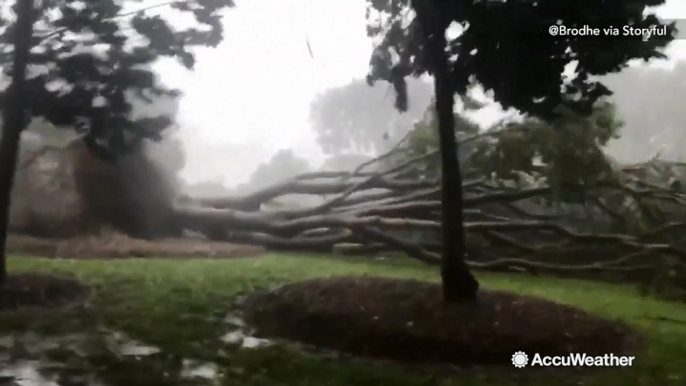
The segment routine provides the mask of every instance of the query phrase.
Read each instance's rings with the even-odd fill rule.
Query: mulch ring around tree
[[[71,278],[42,274],[12,274],[8,275],[4,287],[0,287],[0,314],[21,308],[68,308],[75,305],[81,304],[89,299],[93,293],[93,288]]]
[[[539,298],[498,291],[480,290],[477,304],[447,305],[442,302],[442,293],[440,284],[411,280],[369,277],[341,277],[337,278],[310,280],[289,284],[272,291],[253,295],[244,303],[244,318],[248,325],[254,328],[256,336],[297,342],[367,358],[381,359],[413,365],[449,365],[464,368],[487,366],[507,366],[513,370],[512,357],[515,352],[536,353],[543,355],[563,355],[572,353],[625,355],[638,348],[639,338],[637,333],[624,325],[597,317],[578,309]]]

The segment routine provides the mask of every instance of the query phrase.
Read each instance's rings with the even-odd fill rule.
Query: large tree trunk
[[[34,12],[34,1],[18,1],[15,7],[17,16],[17,20],[14,29],[14,55],[12,69],[12,81],[4,109],[4,123],[2,135],[0,142],[0,286],[4,285],[7,273],[6,266],[6,246],[12,190],[19,151],[21,134],[27,123],[26,114],[26,94],[24,85],[33,30]]]
[[[439,141],[442,169],[441,197],[442,207],[442,235],[443,243],[441,270],[444,298],[445,302],[455,302],[475,299],[479,284],[470,272],[465,260],[466,250],[466,245],[463,214],[463,199],[462,178],[455,133],[454,112],[454,92],[446,51],[446,40],[444,32],[434,34],[430,39],[433,49],[435,64],[435,71],[434,76],[436,100],[435,104],[438,121]]]

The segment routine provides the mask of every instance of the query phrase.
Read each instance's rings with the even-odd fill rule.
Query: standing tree
[[[432,96],[432,88],[428,82],[414,78],[408,85],[408,92],[415,102],[408,111],[400,113],[387,101],[393,97],[393,90],[380,84],[370,88],[363,80],[355,80],[347,85],[326,90],[313,101],[310,108],[310,119],[319,144],[324,152],[329,155],[354,154],[380,154],[388,150],[396,140],[403,136],[422,115]]]
[[[0,102],[5,108],[4,130],[0,148],[0,223],[0,274],[5,272],[5,248],[10,196],[21,134],[31,117],[41,117],[59,127],[75,128],[81,133],[88,148],[104,159],[115,162],[117,155],[140,148],[146,139],[160,140],[162,130],[170,126],[172,120],[165,115],[135,119],[131,102],[137,100],[151,102],[154,96],[177,96],[179,91],[169,89],[155,82],[155,75],[148,67],[162,57],[176,57],[188,70],[193,68],[196,59],[190,49],[194,46],[217,46],[222,40],[221,10],[233,6],[232,0],[182,0],[162,4],[193,15],[202,28],[176,29],[161,16],[150,12],[161,4],[131,12],[123,11],[123,1],[115,0],[90,1],[46,0],[41,2],[17,1],[14,6],[15,22],[4,29],[0,37],[0,63],[4,74],[11,77],[12,85],[0,95]],[[0,15],[0,26],[8,25],[9,15]],[[5,282],[2,274],[0,284]]]
[[[465,95],[472,86],[479,83],[506,109],[511,108],[547,120],[555,118],[563,107],[584,114],[590,114],[597,99],[612,94],[605,86],[590,77],[618,71],[626,66],[629,60],[665,57],[660,51],[672,38],[674,25],[666,26],[670,36],[595,38],[572,36],[556,38],[545,35],[550,25],[559,24],[574,28],[587,24],[602,28],[630,24],[639,29],[661,24],[654,15],[644,16],[646,7],[663,4],[665,0],[647,0],[630,2],[589,2],[550,0],[534,2],[526,0],[488,1],[460,0],[370,0],[368,33],[380,42],[372,56],[369,84],[382,79],[393,84],[397,93],[396,107],[404,111],[408,105],[405,78],[429,73],[434,76],[442,170],[442,225],[443,233],[442,274],[445,301],[475,300],[478,284],[464,262],[465,248],[460,167],[455,140],[453,113],[454,95]],[[448,39],[446,35],[452,25],[460,26],[463,31],[456,37]],[[567,80],[564,73],[569,64],[576,64],[576,74]]]
[[[12,31],[5,31],[14,46],[12,82],[6,94],[9,100],[4,103],[4,120],[2,134],[0,141],[0,286],[4,285],[7,275],[5,250],[9,220],[11,193],[18,156],[21,133],[26,126],[25,106],[27,102],[26,73],[30,53],[32,32],[34,20],[34,4],[30,1],[18,1],[15,5],[17,20]]]

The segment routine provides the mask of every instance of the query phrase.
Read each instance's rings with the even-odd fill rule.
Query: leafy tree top
[[[393,98],[393,90],[381,85],[370,87],[361,78],[343,86],[326,90],[313,101],[310,108],[310,120],[313,128],[317,135],[317,140],[323,151],[327,154],[339,155],[351,151],[356,154],[375,153],[382,153],[387,150],[410,129],[416,120],[421,117],[432,96],[433,92],[431,84],[421,80],[414,80],[408,83],[409,93],[413,96],[415,103],[402,115],[388,102]]]
[[[35,11],[33,36],[27,92],[31,96],[28,108],[32,117],[43,117],[56,126],[77,128],[85,134],[86,143],[100,155],[111,158],[118,153],[136,148],[142,143],[143,138],[160,139],[160,132],[171,124],[170,116],[135,118],[131,102],[136,99],[151,102],[156,96],[178,96],[178,91],[167,88],[157,82],[150,66],[159,59],[165,57],[176,58],[185,68],[192,69],[196,60],[190,48],[197,46],[217,46],[222,39],[221,10],[233,6],[232,0],[181,0],[163,4],[194,17],[198,25],[184,29],[176,29],[164,17],[150,12],[151,7],[140,1],[110,0],[88,1],[66,0],[43,0]],[[0,64],[4,76],[11,75],[12,69],[10,60],[15,24],[11,23],[13,15],[4,14],[0,20]],[[124,4],[140,3],[140,10],[131,12],[124,11]],[[4,91],[0,96],[0,104],[6,97]]]
[[[543,183],[553,188],[556,199],[563,201],[580,199],[576,194],[581,186],[591,186],[599,182],[611,182],[616,180],[615,165],[604,153],[604,148],[610,140],[617,137],[623,122],[616,117],[615,105],[606,100],[599,100],[594,107],[591,115],[586,116],[567,110],[554,119],[549,121],[529,117],[519,122],[500,123],[483,131],[461,113],[455,114],[455,127],[459,139],[476,138],[463,144],[459,155],[467,175],[486,176],[495,182],[515,186],[529,187]],[[424,120],[416,124],[410,135],[407,145],[410,158],[438,149],[437,121],[434,109],[429,107]],[[440,174],[440,160],[436,157],[427,159],[419,166],[420,178],[437,178]]]
[[[433,73],[431,58],[433,54],[425,43],[430,35],[444,33],[452,23],[464,28],[459,36],[448,40],[448,49],[451,56],[451,70],[457,94],[465,94],[470,85],[481,84],[505,109],[514,108],[522,112],[547,119],[554,116],[557,109],[561,104],[590,115],[596,100],[612,94],[604,85],[591,77],[619,71],[631,60],[664,57],[661,51],[673,38],[653,35],[645,41],[640,37],[591,38],[575,37],[556,38],[544,36],[547,27],[558,22],[566,26],[578,26],[589,24],[600,27],[630,25],[648,28],[653,25],[664,25],[653,15],[644,15],[646,7],[662,5],[666,0],[537,0],[478,1],[474,0],[369,0],[368,34],[380,41],[371,58],[368,82],[383,80],[393,83],[398,93],[396,104],[399,109],[406,109],[407,103],[404,82],[406,76]],[[576,62],[576,76],[568,82],[563,75],[567,65]],[[673,35],[675,25],[669,24],[668,31]]]

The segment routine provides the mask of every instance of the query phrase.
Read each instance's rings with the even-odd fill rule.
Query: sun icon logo
[[[517,368],[523,368],[527,365],[528,361],[528,357],[524,352],[518,351],[513,354],[512,359],[512,364]]]

